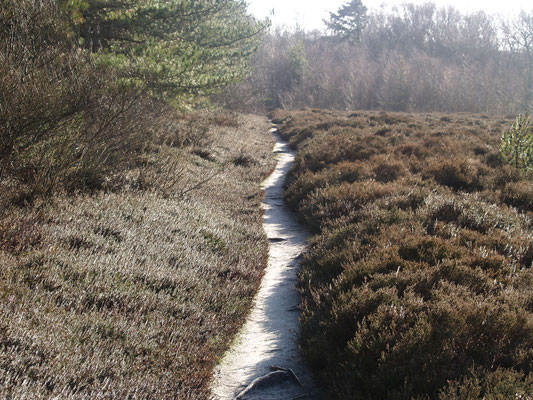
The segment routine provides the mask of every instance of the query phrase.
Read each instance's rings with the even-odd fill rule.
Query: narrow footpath
[[[290,151],[288,144],[278,137],[276,127],[272,131],[278,140],[274,150],[278,161],[276,169],[263,184],[266,194],[265,203],[264,228],[270,243],[269,262],[251,313],[247,321],[232,347],[217,367],[212,386],[212,391],[216,399],[267,400],[315,399],[319,398],[310,373],[305,366],[299,353],[297,336],[299,328],[299,297],[296,287],[297,279],[298,259],[306,244],[307,231],[296,219],[296,215],[288,209],[283,199],[283,186],[286,175],[294,160],[294,153]]]

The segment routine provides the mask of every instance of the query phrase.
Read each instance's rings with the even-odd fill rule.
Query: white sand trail
[[[266,194],[264,205],[264,228],[270,242],[269,261],[260,289],[254,301],[254,307],[248,319],[229,352],[225,356],[216,370],[211,389],[216,399],[284,399],[309,399],[318,397],[311,375],[302,361],[298,348],[297,333],[299,329],[299,296],[296,288],[297,278],[298,258],[306,246],[307,231],[298,222],[295,214],[288,209],[283,200],[283,186],[286,175],[294,160],[294,153],[290,151],[287,143],[278,138],[274,151],[278,159],[277,168],[263,184]],[[274,127],[272,133],[277,133]]]

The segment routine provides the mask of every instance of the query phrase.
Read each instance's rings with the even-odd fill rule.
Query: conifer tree
[[[223,86],[244,78],[248,71],[248,59],[256,50],[266,25],[248,15],[246,2],[242,0],[61,0],[69,5],[78,31],[80,45],[102,61],[120,69],[126,79],[148,86],[153,94],[181,103],[209,95]]]
[[[330,19],[324,21],[328,29],[341,38],[352,42],[356,42],[360,40],[362,32],[366,25],[368,20],[367,11],[367,7],[363,4],[361,0],[352,0],[342,6],[337,13],[330,13]]]

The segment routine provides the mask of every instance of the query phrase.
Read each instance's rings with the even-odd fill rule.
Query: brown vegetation
[[[307,32],[299,28],[273,31],[267,37],[254,62],[254,71],[249,79],[226,90],[220,101],[226,106],[252,110],[259,109],[314,107],[340,110],[357,109],[414,112],[464,112],[519,113],[533,110],[533,14],[524,12],[505,21],[482,11],[465,14],[452,7],[438,7],[432,2],[412,4],[407,1],[392,11],[381,9],[369,11],[360,16],[366,23],[358,27],[356,36],[349,37],[333,30],[326,32]],[[353,25],[358,19],[348,19]]]
[[[100,399],[107,398],[166,399],[209,398],[208,384],[214,365],[245,318],[266,263],[268,243],[262,229],[261,192],[259,183],[273,167],[271,152],[274,140],[264,133],[270,128],[264,119],[223,112],[182,113],[176,110],[205,103],[214,89],[245,74],[245,62],[263,28],[245,15],[246,4],[234,1],[193,3],[159,1],[154,8],[141,1],[88,2],[53,0],[0,0],[0,399]],[[147,16],[165,11],[165,25]],[[177,29],[191,34],[176,36]]]
[[[37,196],[32,204],[11,198],[15,192],[2,190],[3,204],[0,223],[0,398],[25,398],[98,399],[109,398],[168,399],[209,398],[208,385],[213,367],[244,319],[265,267],[268,245],[262,229],[261,192],[259,182],[274,168],[271,153],[273,139],[267,134],[268,124],[262,118],[237,116],[232,114],[189,114],[184,116],[167,114],[159,119],[154,140],[148,142],[134,165],[104,177],[102,189],[90,191],[55,189],[53,198]]]
[[[272,116],[282,134],[299,151],[287,184],[286,199],[317,233],[303,261],[300,283],[303,313],[301,338],[307,359],[327,384],[333,397],[345,399],[361,398],[388,399],[426,398],[456,399],[491,398],[530,398],[533,394],[533,221],[532,198],[533,176],[503,164],[498,155],[501,133],[511,125],[512,120],[493,116],[466,114],[412,114],[303,110],[294,112],[276,111]]]
[[[124,82],[112,68],[96,63],[89,55],[76,50],[68,25],[53,1],[21,1],[15,8],[11,2],[4,4],[0,17],[0,73],[2,77],[0,84],[0,181],[1,189],[0,208],[7,202],[30,203],[42,195],[48,195],[60,188],[72,191],[88,191],[100,189],[105,185],[105,177],[133,166],[140,156],[151,125],[158,115],[155,110],[169,111],[168,106],[154,103],[140,88]]]

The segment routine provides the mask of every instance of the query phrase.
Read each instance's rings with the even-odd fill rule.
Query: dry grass
[[[13,206],[0,218],[0,398],[21,398],[101,399],[105,398],[158,399],[200,399],[209,397],[208,384],[213,367],[246,316],[266,263],[268,245],[262,229],[261,192],[258,184],[274,167],[270,152],[273,144],[266,121],[258,117],[226,116],[220,114],[209,119],[202,115],[167,123],[160,135],[188,136],[189,146],[153,145],[143,164],[122,176],[122,184],[111,190],[97,192],[92,195],[58,195],[46,202],[24,207]],[[231,162],[243,154],[250,158],[247,164]],[[197,154],[199,145],[208,157]]]
[[[289,113],[277,110],[272,116],[281,126],[281,132],[299,152],[291,173],[285,197],[317,234],[303,262],[300,283],[303,296],[302,343],[308,360],[330,389],[332,398],[406,399],[411,398],[469,399],[494,398],[533,398],[533,222],[532,197],[533,177],[502,164],[498,156],[501,133],[511,125],[511,119],[483,115],[461,114],[400,114],[361,112],[357,113],[303,110]]]

